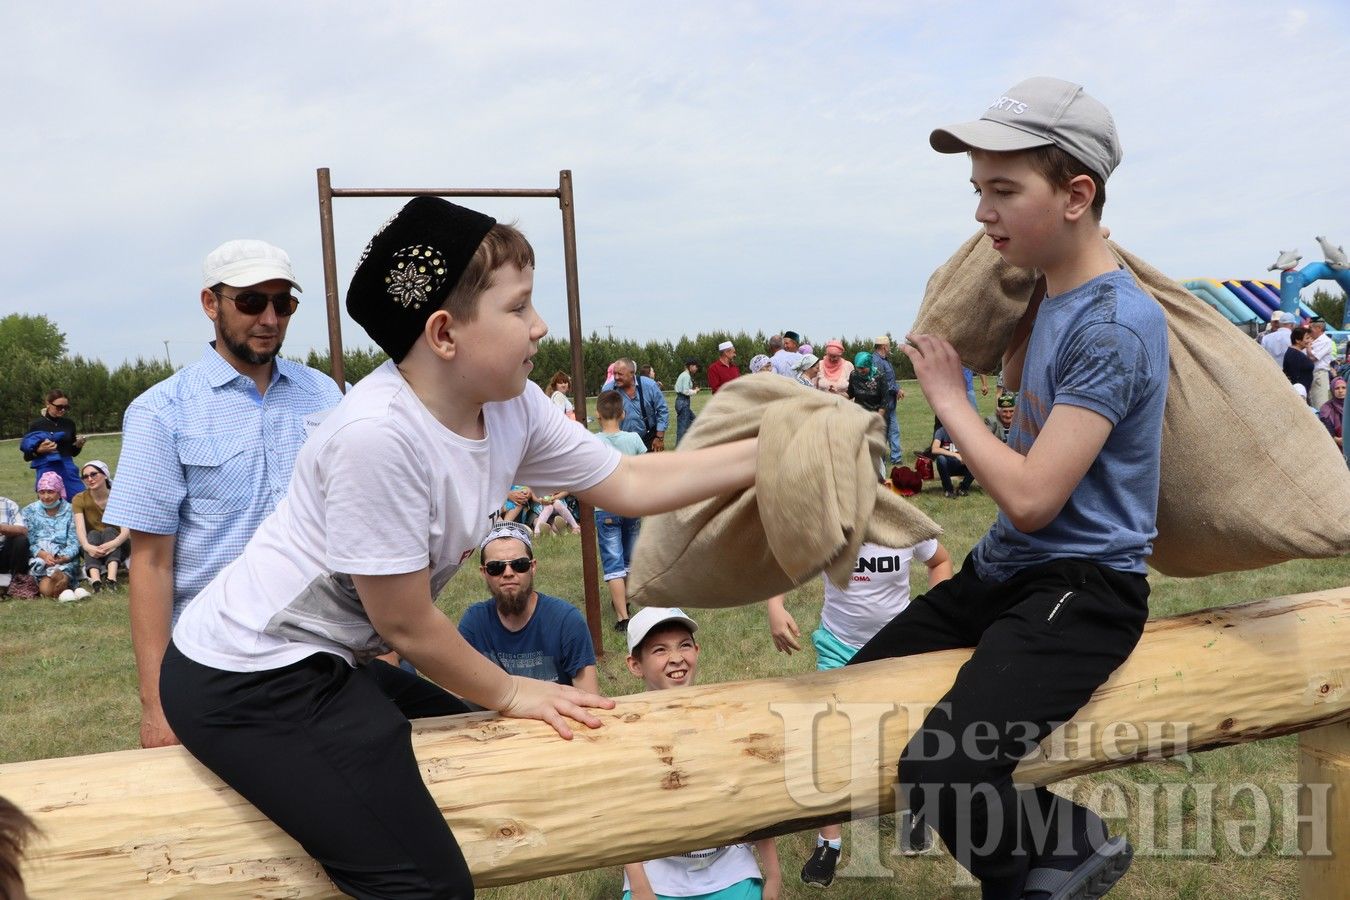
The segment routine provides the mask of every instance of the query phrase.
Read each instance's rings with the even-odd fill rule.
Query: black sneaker
[[[915,817],[910,810],[902,810],[897,826],[900,853],[905,856],[917,856],[929,853],[933,848],[932,836],[922,818]]]
[[[625,619],[619,620],[615,622],[613,627],[616,632],[621,633],[626,633],[629,621],[626,617]]]
[[[969,495],[969,489],[964,487],[958,488],[957,495],[960,497],[964,497]]]
[[[804,865],[801,872],[801,879],[806,885],[823,888],[829,886],[833,881],[837,864],[841,851],[826,844],[818,844],[811,857]]]
[[[944,492],[945,499],[955,499],[957,495],[954,491],[949,490]]]
[[[101,580],[91,582],[90,587],[93,593],[97,594],[104,589],[104,582]]]

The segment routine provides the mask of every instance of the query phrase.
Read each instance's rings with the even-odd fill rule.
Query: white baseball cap
[[[209,288],[221,283],[234,287],[247,287],[273,280],[286,280],[298,291],[303,290],[295,279],[290,258],[284,250],[264,241],[251,239],[227,241],[208,254],[203,265],[203,288]]]
[[[665,623],[675,621],[686,625],[692,633],[697,631],[699,625],[678,608],[645,607],[631,617],[626,631],[630,656],[633,651],[654,628]]]
[[[729,350],[730,349],[734,349],[733,341],[726,340],[718,344],[718,350],[721,351]]]
[[[1052,77],[1034,77],[1020,82],[994,101],[977,121],[935,129],[930,135],[930,146],[941,153],[957,153],[976,149],[997,152],[1010,152],[1052,145],[1057,146],[1101,177],[1105,182],[1124,156],[1113,119],[1106,106],[1087,94],[1080,85]]]

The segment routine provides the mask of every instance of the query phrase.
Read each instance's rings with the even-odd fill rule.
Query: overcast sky
[[[1048,74],[1079,82],[1113,111],[1126,154],[1109,187],[1105,220],[1120,243],[1175,277],[1261,277],[1283,248],[1320,260],[1314,234],[1350,245],[1350,54],[1347,4],[1188,0],[1128,3],[762,2],[596,3],[78,2],[57,7],[6,0],[0,38],[6,121],[0,149],[0,312],[46,313],[67,334],[70,350],[111,363],[170,352],[176,365],[198,358],[211,329],[198,304],[203,256],[227,238],[260,237],[289,250],[305,292],[285,345],[290,356],[327,345],[315,170],[329,166],[336,187],[556,187],[560,168],[574,171],[583,329],[646,340],[716,329],[797,329],[813,340],[908,329],[928,276],[976,226],[966,158],[932,153],[926,139],[932,127],[972,119],[1022,77]],[[552,200],[464,202],[524,227],[537,249],[536,300],[556,335],[566,336],[560,216]],[[400,200],[336,200],[338,276],[343,294],[360,248]],[[342,330],[348,346],[371,343],[345,316]]]

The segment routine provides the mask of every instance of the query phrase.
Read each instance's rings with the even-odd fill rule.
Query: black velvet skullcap
[[[496,219],[436,197],[423,196],[412,199],[371,238],[358,263],[347,294],[347,312],[396,363],[401,361],[413,345],[429,317],[440,307],[457,283]]]

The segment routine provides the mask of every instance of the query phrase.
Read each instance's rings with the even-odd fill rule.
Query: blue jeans
[[[678,446],[678,441],[683,440],[687,431],[695,421],[696,417],[692,410],[690,398],[682,394],[676,396],[675,402],[678,432],[674,446]]]
[[[890,454],[890,462],[893,466],[903,463],[903,458],[899,425],[895,407],[891,407],[886,410],[886,418],[887,438]]]
[[[598,541],[605,581],[626,577],[640,529],[641,518],[630,518],[596,509],[594,513]]]
[[[964,464],[948,456],[938,455],[936,459],[938,472],[944,491],[949,493],[953,491],[952,477],[956,475],[962,477],[960,488],[967,491],[974,479],[973,475]]]

